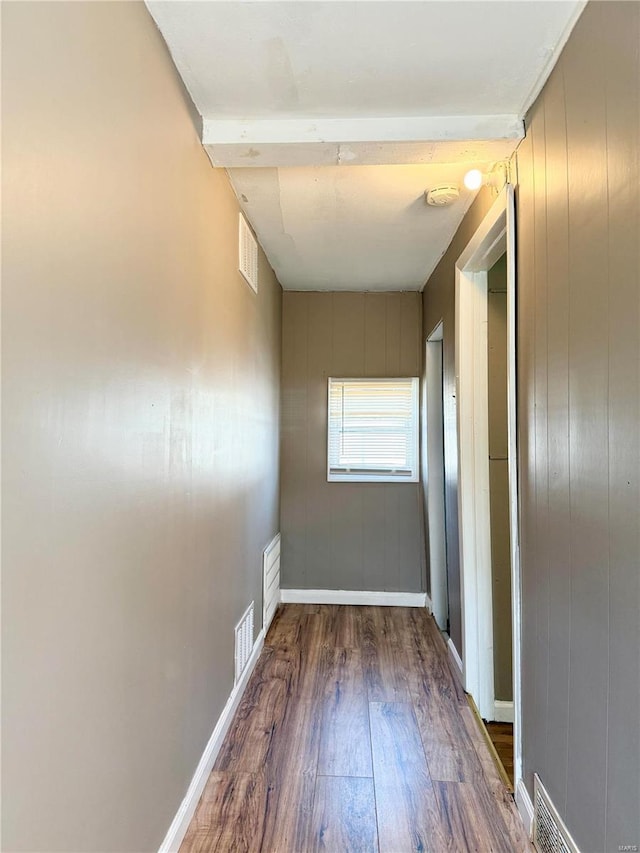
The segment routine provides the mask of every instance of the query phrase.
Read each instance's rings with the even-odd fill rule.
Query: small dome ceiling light
[[[484,172],[479,169],[471,169],[464,175],[463,182],[466,188],[472,191],[476,191],[483,186],[487,186],[498,193],[508,180],[508,164],[504,161],[500,161]]]
[[[478,190],[484,182],[485,175],[478,169],[472,169],[466,173],[463,180],[466,188],[470,190]]]
[[[459,197],[459,188],[457,184],[441,185],[425,191],[425,196],[427,204],[434,206],[446,206],[454,203]]]

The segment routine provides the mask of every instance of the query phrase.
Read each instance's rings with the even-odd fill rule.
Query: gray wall
[[[415,591],[424,589],[424,551],[419,484],[328,483],[326,471],[327,433],[327,377],[373,377],[420,376],[422,365],[421,352],[420,293],[283,293],[283,334],[281,479],[282,585],[288,588]]]
[[[640,179],[639,168],[640,4],[627,2],[589,3],[572,34],[551,77],[528,117],[526,139],[518,150],[519,402],[522,508],[524,765],[529,787],[534,770],[540,774],[582,851],[617,851],[619,845],[640,843],[640,460],[639,449],[640,415]]]
[[[423,322],[423,350],[426,340],[441,320],[443,321],[443,410],[445,466],[445,500],[450,636],[458,652],[462,655],[462,636],[457,483],[457,419],[455,369],[455,263],[473,235],[493,201],[490,191],[483,188],[465,216],[449,247],[426,284],[422,294]]]
[[[225,174],[209,167],[169,54],[142,3],[6,3],[2,10],[3,239],[2,396],[3,468],[2,517],[2,845],[5,850],[151,851],[158,847],[173,818],[233,684],[233,626],[252,598],[260,621],[261,550],[278,529],[278,445],[281,291],[263,255],[260,260],[260,292],[257,299],[237,272],[237,204]]]
[[[495,699],[511,702],[513,697],[512,654],[511,571],[509,515],[508,448],[507,383],[507,270],[505,253],[488,273],[487,315],[488,369],[489,470],[493,623],[493,646]]]

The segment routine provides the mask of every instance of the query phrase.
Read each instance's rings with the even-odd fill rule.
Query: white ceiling
[[[270,259],[284,288],[298,290],[420,290],[430,269],[434,267],[475,194],[463,189],[459,201],[450,207],[432,207],[425,203],[423,188],[436,184],[443,172],[442,165],[392,165],[388,166],[336,166],[274,169],[232,169],[232,180],[246,209],[256,223],[266,223]],[[451,179],[461,182],[464,171],[460,166],[450,166],[445,169]]]
[[[449,243],[473,196],[462,187],[460,200],[448,208],[431,208],[424,203],[423,190],[442,183],[460,182],[465,171],[473,166],[486,167],[509,156],[522,136],[522,118],[550,70],[584,4],[584,0],[518,2],[393,0],[318,2],[149,0],[148,6],[169,47],[177,67],[203,119],[203,143],[214,165],[227,167],[241,203],[285,289],[419,290]]]

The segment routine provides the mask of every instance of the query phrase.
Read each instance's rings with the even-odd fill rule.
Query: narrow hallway
[[[406,851],[472,851],[510,853],[531,849],[516,808],[502,781],[455,674],[450,669],[445,645],[427,610],[411,608],[298,605],[282,605],[267,636],[265,646],[217,760],[181,849],[182,853],[213,851],[331,851],[402,853]]]

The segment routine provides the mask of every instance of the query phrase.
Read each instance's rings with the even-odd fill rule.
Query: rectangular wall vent
[[[247,282],[257,294],[258,291],[258,244],[242,213],[239,213],[239,270]]]
[[[254,602],[251,603],[239,621],[235,629],[235,683],[238,682],[251,655],[253,644],[254,618]]]
[[[540,853],[579,853],[578,849],[537,774],[534,774],[534,828],[533,837],[535,848]]]
[[[263,556],[263,628],[266,635],[280,600],[280,534],[277,534],[265,550]]]

